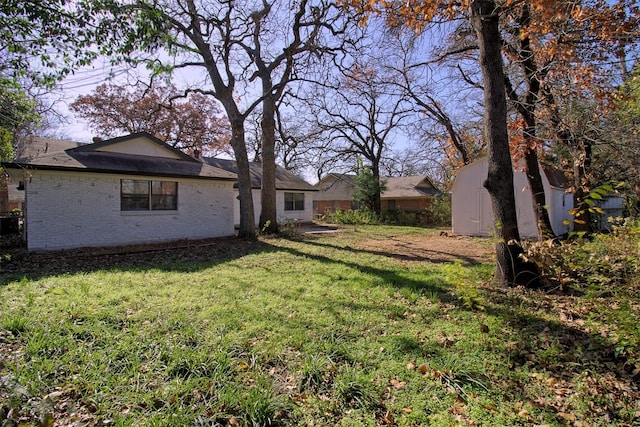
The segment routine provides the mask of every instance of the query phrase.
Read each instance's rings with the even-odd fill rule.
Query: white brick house
[[[40,251],[86,247],[109,246],[228,236],[234,233],[233,211],[235,174],[203,163],[175,149],[146,133],[139,133],[83,146],[29,160],[18,160],[2,164],[13,180],[24,182],[26,203],[24,231],[28,250]]]
[[[313,204],[314,194],[318,191],[315,187],[284,168],[276,166],[276,207],[277,221],[282,224],[291,221],[298,223],[311,223],[313,219]],[[249,166],[250,170],[255,224],[258,225],[261,209],[262,163],[250,162]],[[210,158],[204,158],[203,161],[212,166],[237,174],[237,163],[233,160]],[[236,184],[234,188],[236,195],[234,199],[234,222],[237,226],[240,221],[240,215],[239,192]]]

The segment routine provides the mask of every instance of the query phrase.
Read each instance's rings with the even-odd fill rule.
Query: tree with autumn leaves
[[[514,1],[474,0],[462,2],[426,2],[409,0],[405,1],[391,1],[351,2],[352,6],[373,14],[383,14],[391,26],[406,26],[418,32],[436,20],[468,19],[475,33],[484,94],[484,123],[490,171],[484,184],[490,195],[496,224],[498,241],[496,245],[497,262],[496,279],[499,283],[511,285],[530,285],[536,281],[537,273],[534,266],[524,263],[521,258],[522,248],[518,231],[513,184],[513,169],[510,151],[508,102],[512,103],[521,117],[523,152],[530,181],[538,185],[537,148],[541,145],[536,134],[539,117],[537,108],[543,101],[554,100],[548,107],[555,105],[554,84],[558,73],[570,74],[572,70],[583,71],[575,77],[579,79],[594,74],[584,72],[582,65],[598,65],[605,46],[619,57],[638,40],[637,24],[640,12],[635,2],[620,1],[614,4],[599,0],[579,4],[560,1]],[[511,75],[505,72],[505,59],[520,68],[521,74],[517,85],[510,79]],[[544,211],[545,199],[538,197],[534,203]],[[560,122],[557,115],[550,122],[558,129]],[[547,226],[543,217],[538,220],[543,229]]]
[[[145,131],[165,142],[188,153],[216,154],[228,143],[228,124],[217,101],[199,93],[189,93],[185,96],[172,85],[139,85],[131,90],[124,86],[105,83],[97,87],[92,94],[79,96],[71,105],[71,109],[80,117],[88,120],[100,137],[107,138],[113,137],[123,132],[132,133]]]
[[[601,118],[613,112],[611,102],[617,88],[626,75],[627,53],[638,41],[638,8],[634,3],[622,1],[617,3],[594,1],[577,4],[558,2],[539,3],[533,2],[516,3],[505,9],[504,25],[504,53],[508,69],[514,70],[507,75],[506,88],[511,104],[519,116],[513,119],[512,152],[517,160],[523,160],[534,198],[534,206],[542,236],[552,236],[546,213],[544,193],[537,166],[539,155],[545,155],[544,144],[559,145],[570,153],[567,163],[573,181],[576,209],[575,227],[579,230],[590,231],[589,210],[586,205],[590,192],[597,184],[590,176],[591,153],[596,142],[593,132],[584,130],[602,128]],[[589,105],[592,110],[591,116],[582,116],[577,127],[577,105]]]

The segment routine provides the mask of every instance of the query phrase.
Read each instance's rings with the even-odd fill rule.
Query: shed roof
[[[550,185],[557,188],[561,188],[566,189],[571,186],[570,182],[566,175],[560,170],[551,165],[540,163],[540,167],[543,172],[547,178]]]
[[[571,183],[563,171],[550,164],[539,162],[539,165],[542,172],[546,177],[550,185],[553,187],[561,189],[567,189],[571,187]],[[456,179],[454,182],[454,188],[458,177],[463,170],[468,170],[479,166],[484,163],[488,163],[488,157],[484,156],[475,161],[463,166],[456,171]],[[515,163],[514,169],[518,170],[522,169],[521,165]]]
[[[283,190],[306,191],[318,191],[316,188],[301,178],[279,166],[276,166],[276,190]],[[237,162],[234,160],[204,157],[203,161],[210,165],[227,171],[237,175]],[[252,189],[261,189],[262,179],[262,164],[258,162],[249,162]]]

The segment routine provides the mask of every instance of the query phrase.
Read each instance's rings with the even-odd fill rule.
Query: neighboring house
[[[333,173],[329,173],[316,184],[314,185],[318,191],[314,194],[313,207],[313,214],[315,218],[324,215],[340,210],[344,211],[358,208],[359,206],[353,201],[353,197],[355,185],[355,175]]]
[[[495,231],[495,223],[489,195],[483,184],[487,177],[488,171],[488,160],[486,157],[461,168],[457,171],[452,190],[452,234],[457,235],[487,236]],[[566,190],[570,187],[568,179],[562,172],[548,165],[540,164],[540,169],[546,198],[546,202],[553,232],[558,236],[567,233],[569,229],[565,222],[572,219],[568,212],[573,208],[573,195]],[[514,187],[519,233],[521,237],[530,238],[535,238],[539,236],[534,209],[533,199],[526,174],[521,171],[514,171]]]
[[[381,194],[381,210],[388,210],[401,209],[408,211],[417,211],[425,209],[431,205],[433,198],[441,193],[426,176],[408,176],[406,177],[387,177],[383,179],[386,184],[386,188]]]
[[[294,174],[281,167],[276,166],[276,199],[277,219],[279,223],[285,223],[292,220],[298,223],[312,223],[312,205],[313,195],[317,190],[316,188]],[[259,222],[261,207],[262,165],[257,162],[250,162],[250,171],[255,220],[256,226]],[[203,158],[202,160],[210,165],[227,171],[237,175],[237,163],[233,160],[214,158]],[[234,204],[234,225],[240,225],[240,215],[239,193],[236,183],[234,187],[235,191]]]
[[[386,189],[381,194],[381,210],[388,210],[401,209],[411,211],[416,211],[424,209],[431,205],[432,199],[440,193],[426,176],[411,176],[407,177],[383,177],[382,179],[386,184]],[[313,214],[319,216],[340,210],[358,209],[358,204],[352,200],[356,184],[355,175],[330,173],[317,183],[315,187],[319,190],[314,196]]]
[[[31,159],[20,159],[2,164],[13,180],[24,182],[26,199],[24,231],[28,250],[39,251],[97,246],[110,246],[226,236],[234,234],[233,211],[235,174],[203,163],[171,147],[147,133],[139,133],[69,149],[58,153],[41,155]]]

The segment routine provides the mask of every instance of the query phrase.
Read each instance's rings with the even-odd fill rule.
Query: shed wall
[[[489,194],[482,184],[486,180],[488,169],[488,162],[485,158],[459,169],[452,190],[452,231],[454,235],[478,235],[483,236],[490,235],[495,229]],[[516,203],[518,225],[520,236],[524,238],[538,238],[538,233],[531,192],[526,174],[522,172],[514,172],[514,192]],[[553,230],[556,235],[567,233],[567,227],[563,221],[572,219],[568,213],[573,206],[572,197],[563,189],[552,187],[543,173],[542,179],[545,192],[547,206]]]

